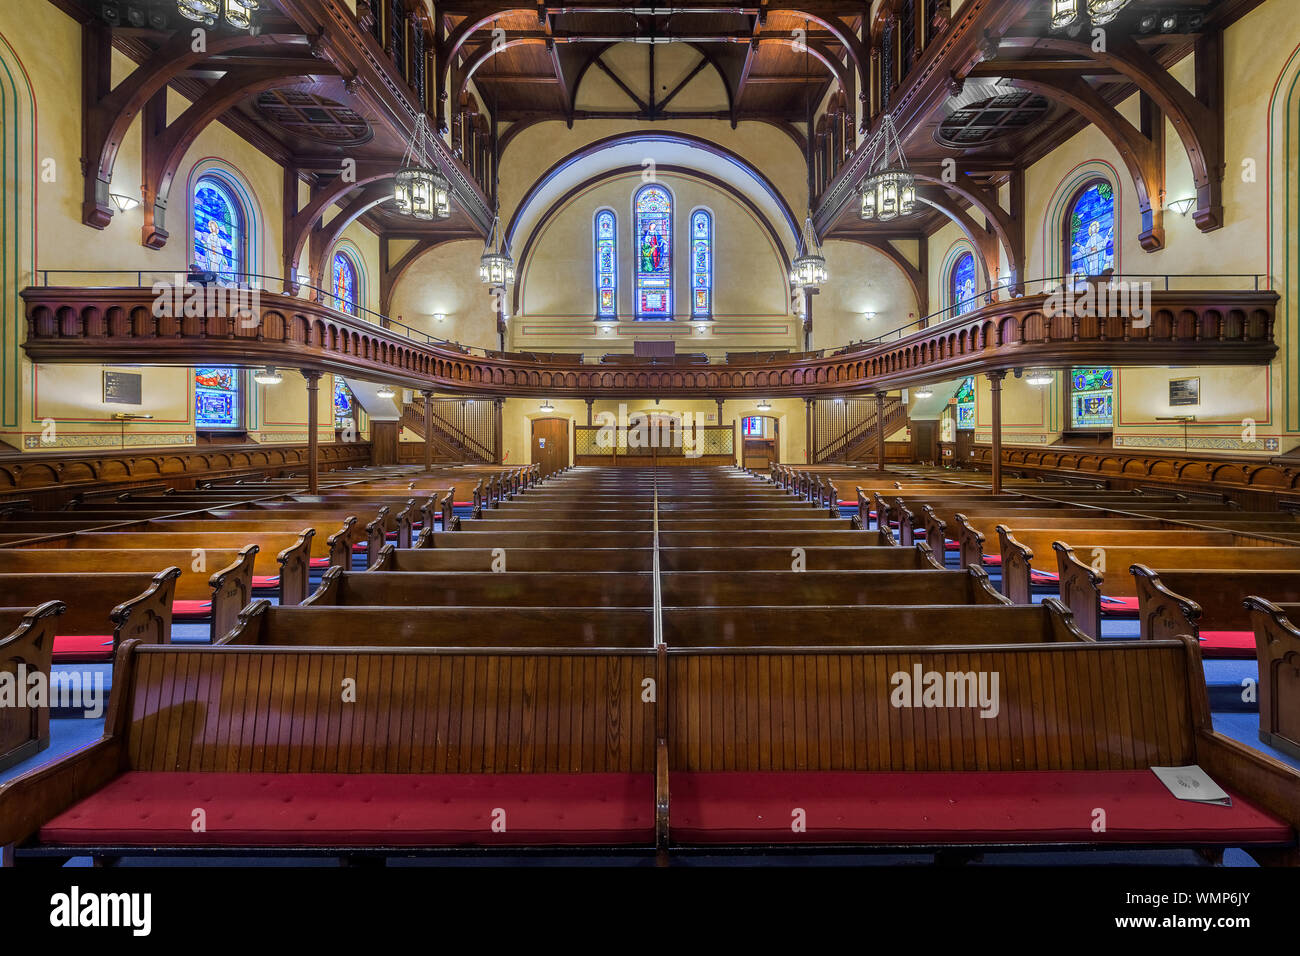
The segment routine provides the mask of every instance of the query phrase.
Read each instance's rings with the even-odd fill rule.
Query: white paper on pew
[[[1231,807],[1231,799],[1223,789],[1209,777],[1207,773],[1197,765],[1180,767],[1155,767],[1149,768],[1176,798],[1193,802],[1208,803]]]

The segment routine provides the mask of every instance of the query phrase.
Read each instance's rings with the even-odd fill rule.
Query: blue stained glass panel
[[[335,376],[334,381],[334,404],[335,426],[336,430],[350,426],[354,419],[355,399],[344,379]]]
[[[712,313],[713,266],[712,243],[712,222],[710,214],[703,210],[698,210],[692,215],[691,234],[692,249],[691,268],[692,317],[709,317]]]
[[[975,398],[974,377],[968,377],[959,388],[955,396],[956,404],[956,425],[959,430],[973,430],[975,426]]]
[[[645,185],[637,192],[634,200],[636,251],[635,280],[638,319],[671,320],[673,315],[672,300],[672,199],[667,190],[659,185]]]
[[[195,424],[197,428],[238,428],[241,423],[240,389],[238,371],[233,368],[209,367],[198,367],[194,369],[195,395]]]
[[[959,257],[950,272],[950,303],[954,315],[960,315],[974,308],[977,304],[976,293],[975,262],[973,254],[966,252]]]
[[[1113,428],[1114,411],[1113,406],[1113,368],[1080,368],[1071,370],[1071,428]]]
[[[612,318],[617,316],[617,252],[616,221],[614,213],[608,210],[601,210],[596,214],[595,225],[597,308],[597,316],[603,318]]]
[[[1114,193],[1110,183],[1098,181],[1080,193],[1069,213],[1068,224],[1070,251],[1070,270],[1072,274],[1096,276],[1114,268]]]
[[[233,283],[240,280],[238,273],[244,272],[244,226],[239,204],[229,189],[215,177],[205,176],[198,179],[193,198],[194,239],[193,260],[201,270],[216,273],[220,282]]]
[[[333,257],[333,281],[332,288],[336,309],[353,315],[357,314],[357,289],[358,281],[356,268],[351,260],[346,254],[339,252]]]

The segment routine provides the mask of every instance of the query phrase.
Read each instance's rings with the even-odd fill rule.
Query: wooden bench
[[[553,571],[651,571],[653,564],[652,549],[611,547],[594,549],[555,548],[450,548],[400,549],[390,542],[386,544],[369,570],[399,572],[492,571],[497,563],[512,571],[548,572]]]
[[[323,540],[313,529],[290,523],[287,531],[231,531],[209,530],[162,532],[85,532],[39,545],[25,546],[24,550],[183,550],[202,549],[216,551],[239,549],[249,544],[257,544],[262,551],[283,550],[289,541],[307,540],[309,551],[309,567],[319,569],[331,566],[351,567],[351,523]]]
[[[21,845],[18,856],[120,856],[134,847],[167,854],[227,852],[233,847],[301,853],[306,849],[338,855],[498,848],[586,846],[652,853],[668,822],[656,809],[665,799],[657,773],[665,746],[657,741],[657,704],[644,699],[642,681],[659,677],[653,650],[544,651],[319,648],[155,647],[129,642],[117,658],[104,736],[95,743],[0,786],[0,846]],[[356,695],[346,700],[339,687],[354,680]],[[206,810],[205,827],[194,827],[196,809]],[[261,720],[272,700],[279,720]]]
[[[1258,696],[1260,720],[1259,737],[1262,742],[1300,759],[1300,629],[1292,622],[1300,619],[1300,604],[1290,603],[1277,604],[1257,596],[1250,596],[1243,602],[1250,613],[1255,635],[1259,669]]]
[[[59,617],[52,649],[53,661],[57,663],[99,662],[111,659],[116,648],[124,640],[135,639],[154,644],[170,643],[174,594],[179,568],[171,567],[156,573],[34,574],[0,574],[0,591],[6,606],[32,608],[52,601],[66,605],[66,611]]]
[[[0,735],[0,771],[12,766],[47,748],[50,737],[50,702],[48,692],[54,642],[60,616],[67,609],[60,601],[46,601],[32,609],[0,607],[0,655]],[[32,676],[45,681],[46,691],[44,698],[31,699]]]
[[[1252,620],[1244,602],[1247,596],[1266,594],[1277,603],[1300,603],[1300,572],[1288,570],[1192,569],[1154,569],[1139,564],[1132,567],[1137,592],[1141,639],[1155,640],[1173,636],[1192,635],[1217,653],[1226,656],[1239,656],[1255,651],[1255,639]]]
[[[865,606],[888,604],[914,605],[931,604],[965,605],[970,604],[1009,605],[1008,601],[992,587],[985,572],[977,567],[959,570],[885,571],[807,571],[795,574],[790,571],[705,572],[667,572],[662,575],[661,586],[663,606],[668,607],[819,605]]]
[[[303,604],[315,607],[377,605],[531,607],[653,607],[653,575],[647,572],[560,572],[540,573],[509,570],[497,573],[489,571],[420,573],[375,571],[347,572],[333,567],[326,572],[317,589]]]
[[[1261,862],[1300,865],[1295,832],[1300,823],[1300,772],[1213,731],[1198,649],[1190,640],[1130,644],[1064,643],[955,648],[783,649],[779,656],[765,650],[668,650],[667,755],[671,848],[709,852],[854,845],[901,849],[1068,847],[1243,847]],[[1200,766],[1234,798],[1231,808],[1179,801],[1156,779],[1150,767]],[[932,708],[903,681],[937,674],[952,706]],[[982,674],[991,690],[993,673],[999,675],[996,713],[972,704]],[[1098,807],[1107,812],[1104,829],[1096,827]]]

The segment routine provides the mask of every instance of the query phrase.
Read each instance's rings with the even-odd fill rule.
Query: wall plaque
[[[109,404],[140,405],[142,392],[142,374],[103,370],[103,402]]]
[[[1188,378],[1184,379],[1169,380],[1169,405],[1174,406],[1192,406],[1200,404],[1199,395],[1200,378]]]

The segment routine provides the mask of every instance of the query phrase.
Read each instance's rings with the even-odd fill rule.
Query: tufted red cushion
[[[1103,595],[1100,599],[1100,606],[1103,613],[1119,616],[1136,616],[1140,610],[1137,596],[1116,598]]]
[[[1295,837],[1289,825],[1232,794],[1233,807],[1209,806],[1177,800],[1150,771],[1042,771],[1034,772],[676,772],[670,779],[671,828],[674,839],[684,843],[826,843],[833,842],[930,844],[963,843],[1138,843],[1213,844],[1290,843]],[[1092,832],[1093,809],[1106,808],[1106,832]],[[805,810],[807,832],[793,832],[794,808]]]
[[[49,822],[41,831],[42,841],[59,844],[324,846],[341,845],[443,846],[448,845],[582,845],[652,843],[654,838],[654,786],[651,774],[620,774],[182,773],[128,772]],[[191,828],[194,808],[206,810],[206,832],[195,833]],[[505,833],[491,831],[493,810],[505,810]]]
[[[185,620],[206,619],[211,616],[212,604],[211,600],[174,600],[172,606],[173,619]]]
[[[1258,654],[1254,631],[1207,631],[1203,630],[1198,633],[1203,657],[1224,658],[1255,658]]]
[[[311,558],[309,562],[310,568],[317,569],[322,569],[330,567],[330,559],[327,557],[321,557],[319,558]]]
[[[265,590],[278,588],[280,584],[280,575],[254,575],[252,579],[252,588],[257,589]]]
[[[113,635],[66,635],[55,637],[52,652],[53,663],[83,663],[108,661],[113,659]]]

